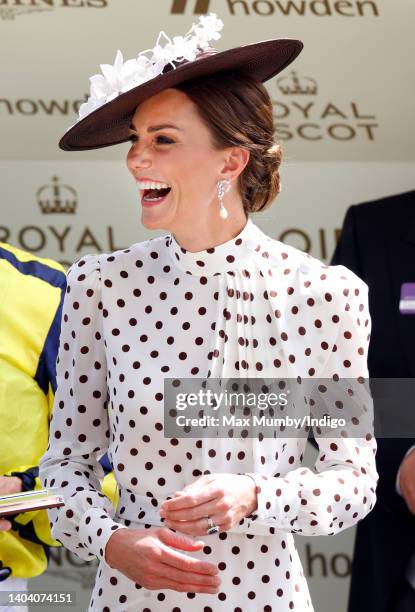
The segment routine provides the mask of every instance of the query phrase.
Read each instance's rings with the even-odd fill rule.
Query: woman
[[[59,143],[66,150],[94,148],[132,140],[126,162],[140,193],[142,222],[147,229],[169,229],[169,234],[108,255],[84,257],[69,270],[58,365],[58,387],[49,447],[40,464],[44,486],[60,487],[67,500],[64,509],[50,511],[53,535],[83,559],[98,557],[100,564],[89,610],[98,611],[313,610],[292,533],[311,535],[334,534],[364,518],[376,500],[375,440],[370,435],[360,438],[318,436],[320,452],[315,472],[301,466],[307,433],[300,437],[177,438],[166,435],[163,414],[164,378],[214,379],[255,377],[328,378],[367,376],[366,358],[370,327],[366,285],[344,267],[330,267],[265,235],[248,215],[268,207],[279,191],[280,147],[273,142],[272,104],[262,82],[281,71],[301,51],[301,42],[283,39],[215,53],[208,41],[219,37],[221,22],[213,15],[202,17],[185,38],[154,48],[152,58],[124,64],[119,53],[115,65],[102,67],[105,77],[93,76],[90,99],[80,111],[80,118]],[[101,470],[97,459],[108,450],[121,494],[116,513],[100,492]]]

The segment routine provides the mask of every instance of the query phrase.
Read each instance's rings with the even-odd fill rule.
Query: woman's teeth
[[[169,193],[171,189],[166,183],[159,182],[145,181],[137,181],[139,189],[143,191],[143,195],[142,200],[149,202],[154,202],[162,200]]]
[[[159,182],[141,181],[137,181],[137,184],[140,190],[155,189],[165,189],[169,188],[169,185],[165,183]]]

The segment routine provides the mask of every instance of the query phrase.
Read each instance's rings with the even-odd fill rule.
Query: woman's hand
[[[191,535],[206,535],[208,526],[207,517],[209,516],[219,528],[219,532],[228,531],[243,518],[249,515],[257,509],[257,500],[256,485],[251,477],[244,475],[226,474],[213,474],[202,476],[193,483],[187,486],[181,491],[176,493],[174,498],[164,501],[161,507],[160,514],[165,520],[165,525],[183,533]]]
[[[110,537],[105,548],[105,559],[110,566],[120,571],[127,577],[147,589],[153,590],[164,589],[170,589],[181,592],[188,592],[218,594],[220,582],[217,566],[181,553],[172,548],[190,552],[198,551],[204,546],[204,542],[196,542],[187,537],[163,528],[133,529],[125,528],[116,530]]]

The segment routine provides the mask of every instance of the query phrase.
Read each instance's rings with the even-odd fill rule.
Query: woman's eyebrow
[[[153,132],[164,129],[169,128],[179,130],[181,131],[181,128],[171,124],[159,124],[161,125],[152,126],[148,127],[147,130],[149,132]],[[137,128],[135,127],[134,123],[131,123],[130,128],[131,129],[137,132]]]

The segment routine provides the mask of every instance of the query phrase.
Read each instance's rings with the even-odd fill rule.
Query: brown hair
[[[214,147],[220,149],[232,146],[240,146],[250,151],[249,162],[237,179],[245,213],[256,212],[268,208],[280,190],[279,168],[282,157],[281,147],[274,142],[274,127],[272,101],[264,85],[260,82],[237,71],[231,72],[221,72],[201,78],[193,79],[179,84],[174,87],[185,93],[196,105],[202,119],[211,130]]]

